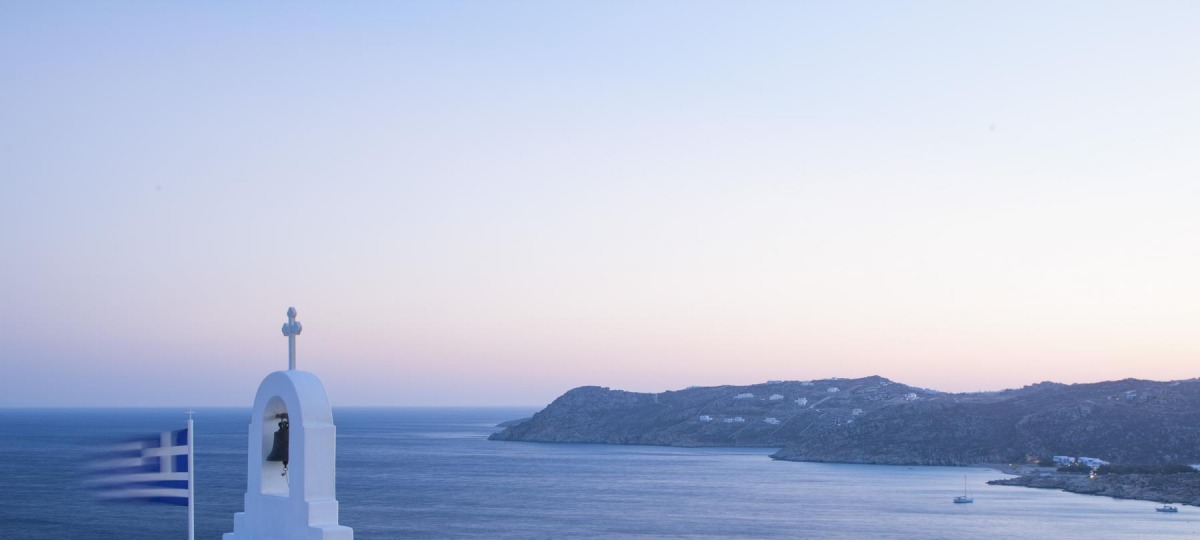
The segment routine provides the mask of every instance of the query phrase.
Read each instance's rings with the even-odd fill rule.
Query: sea
[[[984,484],[1004,474],[986,468],[918,467],[800,463],[770,460],[771,448],[689,448],[487,441],[499,422],[530,416],[532,408],[335,408],[337,431],[337,489],[341,523],[354,529],[356,539],[560,539],[657,538],[673,539],[780,538],[1004,538],[1167,538],[1199,536],[1200,508],[1182,507],[1177,515],[1155,512],[1156,503]],[[81,472],[87,456],[110,442],[184,427],[186,419],[183,409],[0,409],[0,538],[32,540],[89,539],[186,539],[186,511],[183,507],[100,501],[81,485]],[[232,530],[233,514],[243,509],[249,409],[201,409],[195,413],[196,539],[215,539]],[[973,504],[951,503],[966,488],[975,499]]]

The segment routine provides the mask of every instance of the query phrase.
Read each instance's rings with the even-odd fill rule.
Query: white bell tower
[[[283,334],[289,338],[289,370],[270,373],[260,385],[255,398],[249,430],[247,470],[247,488],[244,498],[244,511],[234,514],[234,532],[223,534],[223,540],[353,540],[353,529],[338,524],[338,502],[335,497],[335,480],[336,430],[326,392],[320,380],[313,373],[295,370],[295,340],[302,330],[294,308],[288,308],[288,322],[283,325]]]

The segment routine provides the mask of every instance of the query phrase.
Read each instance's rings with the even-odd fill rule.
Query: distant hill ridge
[[[1085,384],[1040,383],[1019,389],[979,393],[946,393],[900,384],[878,376],[855,379],[829,379],[809,381],[777,381],[746,386],[697,387],[659,393],[641,393],[586,386],[568,391],[528,420],[511,422],[491,440],[694,446],[741,446],[782,447],[773,457],[786,460],[884,464],[961,465],[990,462],[1019,462],[1056,455],[1087,456],[1127,464],[1200,463],[1200,380],[1161,382],[1131,379]]]

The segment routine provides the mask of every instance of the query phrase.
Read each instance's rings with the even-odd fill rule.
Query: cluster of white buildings
[[[1110,463],[1104,460],[1097,458],[1087,457],[1057,456],[1053,456],[1053,460],[1057,465],[1068,466],[1077,463],[1092,467],[1098,467],[1104,465],[1109,465]]]
[[[722,421],[725,423],[745,423],[745,419],[739,415],[734,417],[726,418]],[[778,425],[782,422],[774,417],[768,417],[763,420],[764,423],[772,425]],[[710,415],[699,415],[697,419],[701,422],[707,423],[713,421],[714,417]]]
[[[734,395],[732,399],[740,400],[751,399],[755,399],[755,394],[749,392],[745,392]],[[782,401],[786,399],[784,395],[776,393],[767,397],[767,401]],[[808,402],[807,398],[801,397],[794,400],[797,405],[806,405]],[[827,389],[827,393],[837,393],[841,391],[838,387],[831,387]]]
[[[718,418],[711,415],[699,415],[697,418],[699,422],[707,423],[719,419],[724,423],[731,424],[740,424],[746,422],[745,418],[738,416],[722,418]],[[781,402],[787,399],[784,394],[774,393],[766,397],[766,401]],[[755,399],[755,394],[750,392],[744,392],[732,396],[736,400]],[[809,399],[805,397],[797,397],[792,401],[798,406],[809,406]],[[782,423],[777,417],[765,417],[762,422],[769,425],[778,425]],[[860,416],[866,412],[860,408],[856,408],[851,410],[851,416]],[[910,402],[920,398],[914,393],[908,393],[903,397]],[[836,394],[841,391],[839,387],[828,387],[825,391],[829,394]],[[853,423],[852,419],[847,418],[837,422],[843,425]],[[804,386],[814,386],[813,381],[801,381],[800,384]],[[785,381],[768,381],[768,383],[777,383]]]

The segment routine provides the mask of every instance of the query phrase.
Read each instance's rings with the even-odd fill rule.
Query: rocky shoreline
[[[777,381],[741,386],[694,387],[657,393],[631,392],[588,385],[570,390],[527,420],[509,422],[490,439],[512,441],[657,445],[696,447],[776,447],[775,459],[808,462],[960,466],[982,463],[1025,463],[1032,458],[1044,460],[1056,455],[1092,456],[1115,464],[1157,466],[1200,462],[1200,380],[1156,382],[1132,379],[1073,385],[1042,383],[1000,392],[944,393],[873,376],[854,379],[837,378],[803,381]]]
[[[1099,475],[1093,478],[1082,474],[1036,472],[1010,478],[988,481],[989,485],[1017,486],[1044,489],[1056,489],[1079,494],[1105,496],[1122,499],[1130,499],[1196,506],[1200,506],[1200,473],[1148,474],[1117,474]]]
[[[569,390],[531,418],[507,422],[488,439],[509,441],[653,445],[695,447],[779,447],[771,458],[788,461],[895,465],[986,466],[1017,477],[994,481],[990,484],[1064,490],[1074,493],[1200,506],[1200,473],[1180,471],[1200,457],[1200,379],[1160,382],[1131,379],[1070,385],[1046,382],[998,392],[944,393],[873,376],[854,379],[837,378],[803,381],[779,380],[744,386],[689,387],[681,390],[650,393],[586,386]],[[1090,456],[1115,464],[1094,477],[1028,465],[1032,461],[1044,462],[1057,455]]]

